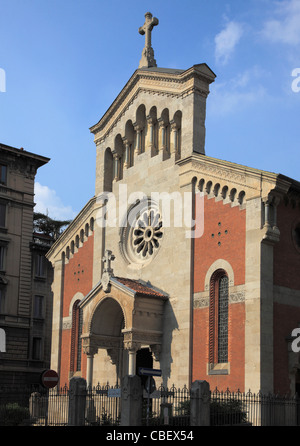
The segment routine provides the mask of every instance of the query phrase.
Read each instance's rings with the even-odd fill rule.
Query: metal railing
[[[88,388],[87,392],[86,407],[86,425],[119,425],[121,414],[121,388],[117,385],[111,387],[108,383],[102,387],[99,383],[96,387]]]
[[[142,424],[151,426],[156,425],[165,425],[182,426],[189,425],[190,419],[190,390],[185,386],[182,388],[176,388],[175,385],[169,388],[162,385],[149,396],[145,390],[143,396],[143,401]]]
[[[248,424],[254,426],[295,426],[299,425],[300,401],[296,394],[294,397],[270,394],[254,393],[250,391],[243,393],[239,391],[235,392],[230,392],[228,388],[225,392],[216,389],[211,393],[210,414],[210,424],[215,426],[226,425],[235,425]]]
[[[296,394],[295,397],[248,392],[244,393],[240,392],[220,391],[216,389],[209,392],[210,426],[223,426],[227,425],[236,426],[242,425],[261,426],[295,426],[300,425],[300,400]],[[46,390],[42,388],[0,388],[0,425],[21,425],[28,424],[36,426],[61,426],[68,425],[70,407],[69,402],[70,390],[66,387]],[[160,386],[149,395],[144,389],[142,411],[142,425],[155,426],[167,425],[172,426],[189,426],[191,413],[191,391],[185,386],[179,389],[173,385],[171,388]],[[83,416],[85,420],[85,425],[116,426],[120,424],[122,399],[120,387],[107,385],[87,389],[83,397],[85,401],[85,412]]]

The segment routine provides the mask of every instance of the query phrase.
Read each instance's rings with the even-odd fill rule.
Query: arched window
[[[209,323],[209,360],[210,364],[223,363],[228,363],[228,305],[229,301],[228,282],[228,276],[224,270],[218,270],[211,276],[210,289]]]
[[[71,343],[70,371],[72,372],[81,371],[81,345],[82,323],[82,313],[79,307],[80,300],[78,300],[73,304],[72,317]]]

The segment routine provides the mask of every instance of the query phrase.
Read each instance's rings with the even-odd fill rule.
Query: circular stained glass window
[[[161,246],[164,233],[163,224],[160,212],[156,204],[149,200],[145,200],[137,204],[130,209],[127,215],[127,223],[121,234],[121,250],[128,263],[134,266],[143,266],[149,263],[157,253]]]

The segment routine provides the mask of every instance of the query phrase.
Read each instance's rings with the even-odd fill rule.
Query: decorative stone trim
[[[231,293],[229,289],[229,304],[240,303],[245,301],[245,291],[243,290]]]
[[[68,317],[64,317],[62,323],[62,328],[63,330],[67,330],[72,328],[72,319],[69,315]]]
[[[207,375],[229,375],[230,373],[230,363],[218,363],[214,364],[212,363],[208,363],[207,366]]]
[[[241,286],[233,286],[229,287],[229,304],[231,304],[240,303],[245,301],[245,294],[244,285],[239,285]],[[209,307],[209,296],[207,292],[208,291],[206,291],[202,292],[194,293],[194,304],[193,309],[205,308]]]
[[[210,288],[210,281],[213,274],[213,273],[219,269],[222,269],[227,273],[229,281],[229,287],[234,286],[234,274],[233,269],[229,262],[223,259],[218,259],[211,265],[206,274],[205,281],[205,289],[207,292]]]

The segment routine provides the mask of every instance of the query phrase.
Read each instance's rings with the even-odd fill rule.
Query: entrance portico
[[[159,354],[161,350],[162,338],[162,321],[164,309],[164,302],[168,299],[166,295],[139,281],[114,276],[110,268],[109,276],[104,272],[102,279],[80,303],[83,316],[82,343],[83,350],[87,357],[87,382],[88,386],[93,386],[93,370],[94,358],[99,349],[105,349],[110,359],[111,363],[115,365],[117,381],[127,374],[132,376],[136,374],[136,352],[143,347],[149,347],[157,362],[159,359]],[[106,376],[106,380],[110,377]]]

